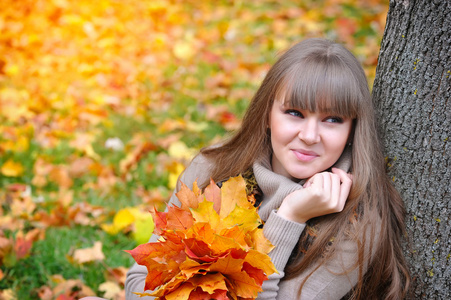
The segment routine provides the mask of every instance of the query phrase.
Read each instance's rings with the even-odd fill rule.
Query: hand
[[[337,168],[332,168],[332,172],[326,172],[318,173],[313,176],[304,184],[304,188],[291,193],[284,200],[277,213],[286,219],[300,223],[304,223],[308,220],[312,218],[333,213],[341,212],[343,209],[350,191],[352,183],[352,175],[344,171]]]

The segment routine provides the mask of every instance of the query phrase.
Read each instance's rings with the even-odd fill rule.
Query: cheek
[[[350,130],[343,130],[342,132],[331,134],[329,140],[328,138],[327,148],[329,153],[331,157],[335,157],[338,159],[342,153],[348,141]]]
[[[269,124],[269,128],[271,136],[271,141],[273,144],[278,142],[279,138],[280,140],[281,128],[281,123],[277,115],[277,114],[272,113],[271,116]]]
[[[293,139],[293,135],[292,131],[289,126],[285,126],[283,122],[278,122],[276,125],[271,127],[271,141],[273,145],[280,145],[278,146],[284,145],[288,143]]]
[[[271,131],[271,145],[273,150],[277,152],[277,151],[281,146],[283,143],[283,141],[281,137],[279,132],[278,132],[277,128],[273,128]]]

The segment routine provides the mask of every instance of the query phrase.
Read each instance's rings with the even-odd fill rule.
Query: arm
[[[339,170],[333,170],[333,173],[324,172],[314,176],[304,185],[304,189],[297,190],[287,195],[284,199],[277,213],[272,212],[264,228],[265,236],[277,247],[269,254],[279,273],[271,275],[268,281],[264,282],[263,287],[264,288],[258,299],[297,299],[297,293],[302,282],[311,271],[311,270],[295,279],[303,278],[297,284],[286,288],[284,281],[279,282],[285,275],[283,271],[290,256],[298,241],[301,234],[304,229],[306,221],[317,216],[338,212],[342,210],[346,201],[352,182],[350,177],[346,172]],[[324,286],[329,284],[325,277],[312,281]],[[303,294],[308,296],[304,299],[312,299],[313,295],[304,286]],[[344,285],[346,293],[351,288]],[[319,287],[314,286],[312,290],[317,291]],[[335,279],[336,273],[329,279],[331,280]],[[357,260],[352,259],[352,264]],[[351,251],[352,255],[357,252]],[[326,291],[331,290],[326,287]]]
[[[282,281],[280,284],[280,290],[277,299],[323,300],[321,299],[339,300],[344,296],[357,284],[359,275],[359,269],[357,265],[358,255],[358,249],[356,241],[350,237],[336,244],[335,254],[332,258],[326,261],[325,264],[316,269],[317,265],[313,265],[298,276],[289,280]],[[371,227],[368,227],[365,233],[366,237],[365,241],[365,256],[370,256],[370,249],[372,250],[371,256],[374,260],[375,248],[380,237],[380,228],[376,230],[375,235],[371,240]],[[301,297],[297,296],[301,285],[307,277],[308,277],[302,289]],[[367,269],[366,263],[362,269],[363,275]],[[364,241],[363,236],[360,236],[359,240]]]
[[[287,220],[281,217],[273,210],[270,215],[264,226],[264,235],[275,247],[269,254],[272,261],[278,272],[273,274],[268,277],[268,280],[264,281],[262,287],[263,291],[258,295],[257,299],[261,300],[268,299],[276,299],[279,289],[279,282],[284,276],[284,270],[290,256],[299,239],[299,238],[305,227],[305,225]]]
[[[154,297],[146,296],[148,297],[140,297],[132,292],[144,292],[145,282],[146,277],[148,272],[146,267],[138,264],[134,263],[132,267],[129,269],[125,283],[126,300],[149,299],[154,299]],[[199,181],[208,178],[210,165],[206,159],[202,156],[198,154],[180,177],[178,180],[184,183],[190,188],[196,179]],[[180,207],[180,203],[175,194],[181,188],[179,183],[170,199],[168,204],[174,204]],[[148,242],[156,242],[159,237],[153,234]],[[149,293],[152,291],[145,291]]]

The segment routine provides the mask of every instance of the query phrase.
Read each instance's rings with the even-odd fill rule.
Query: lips
[[[299,161],[306,162],[310,161],[320,156],[315,152],[299,149],[292,149],[293,154],[294,154]]]

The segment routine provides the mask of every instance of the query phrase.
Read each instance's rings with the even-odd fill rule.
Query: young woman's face
[[[275,100],[270,115],[271,142],[273,151],[272,166],[274,172],[293,179],[305,179],[310,177],[317,173],[324,171],[331,167],[338,159],[342,153],[348,141],[352,127],[352,120],[320,112],[313,112],[296,109],[288,107],[281,101]]]

